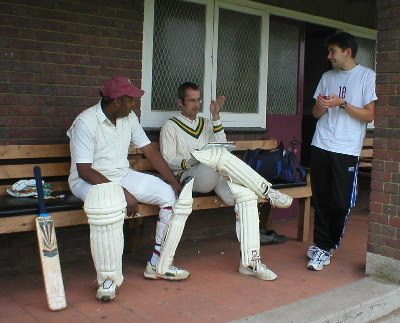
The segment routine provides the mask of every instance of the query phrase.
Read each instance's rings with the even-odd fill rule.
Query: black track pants
[[[331,152],[312,146],[310,168],[313,202],[315,214],[314,223],[314,242],[316,246],[324,250],[328,251],[332,249],[337,249],[340,243],[351,207],[355,205],[357,183],[358,161],[359,157]]]

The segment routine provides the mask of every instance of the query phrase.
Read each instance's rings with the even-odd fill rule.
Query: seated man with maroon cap
[[[191,183],[182,188],[159,152],[150,142],[132,109],[135,103],[134,99],[142,96],[145,92],[133,86],[127,77],[117,76],[106,81],[104,87],[100,89],[101,99],[97,104],[79,114],[68,131],[72,159],[69,183],[72,193],[85,202],[84,208],[90,225],[91,250],[96,270],[99,287],[96,296],[99,300],[112,300],[115,296],[116,288],[122,284],[123,223],[125,215],[129,217],[138,214],[138,203],[154,204],[160,207],[159,217],[156,228],[155,247],[153,254],[145,269],[144,276],[150,279],[185,280],[191,273],[171,265],[173,257],[183,229],[180,221],[176,226],[176,218],[186,218],[191,213]],[[157,177],[130,169],[127,157],[129,147],[132,142],[136,148],[141,149],[145,156],[165,179],[164,181]]]

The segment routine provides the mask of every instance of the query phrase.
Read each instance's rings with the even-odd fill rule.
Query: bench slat
[[[360,156],[362,158],[372,158],[373,156],[373,148],[368,148],[366,149],[362,149]]]
[[[63,162],[61,163],[54,163],[34,164],[12,165],[0,165],[0,179],[26,179],[33,178],[33,167],[37,165],[40,166],[42,173],[42,177],[53,176],[66,176],[70,174],[70,162]]]
[[[55,144],[53,145],[6,145],[0,146],[0,159],[18,159],[37,158],[60,157],[69,157],[70,153],[69,144]]]
[[[365,162],[361,161],[360,163],[359,161],[359,167],[362,168],[372,168],[372,162]]]
[[[364,138],[363,146],[368,146],[373,147],[373,138]]]
[[[266,139],[268,140],[263,140],[243,141],[236,141],[235,143],[236,147],[235,151],[238,151],[250,149],[257,149],[257,148],[269,150],[275,149],[277,146],[277,141],[274,139]]]

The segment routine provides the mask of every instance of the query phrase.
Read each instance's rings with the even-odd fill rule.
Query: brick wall
[[[65,132],[76,115],[85,108],[91,106],[98,98],[98,89],[104,79],[117,75],[124,75],[132,79],[136,85],[140,86],[141,75],[143,12],[143,0],[125,0],[117,1],[95,0],[88,1],[76,0],[39,0],[35,1],[21,0],[0,0],[0,67],[0,144],[67,143]],[[323,3],[318,0],[313,0],[305,6],[303,0],[293,1],[258,0],[258,2],[372,28],[376,26],[374,0],[341,0]]]
[[[400,282],[400,166],[400,78],[399,74],[400,66],[400,6],[397,0],[377,0],[379,21],[378,26],[377,71],[377,94],[379,99],[377,104],[374,134],[374,154],[371,191],[369,238],[367,260],[367,272],[376,275],[395,280]]]
[[[66,143],[67,139],[65,133],[76,115],[84,109],[93,105],[99,97],[98,90],[103,80],[116,75],[128,76],[136,85],[140,86],[141,74],[143,14],[143,0],[100,1],[53,1],[49,0],[27,1],[23,0],[7,1],[0,1],[0,46],[1,50],[0,63],[0,144]]]

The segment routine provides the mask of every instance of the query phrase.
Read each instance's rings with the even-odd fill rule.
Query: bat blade
[[[53,218],[47,213],[44,198],[40,167],[35,166],[34,171],[38,196],[40,214],[36,219],[36,229],[43,275],[48,305],[51,310],[56,311],[64,309],[67,305],[61,269],[57,242]]]

